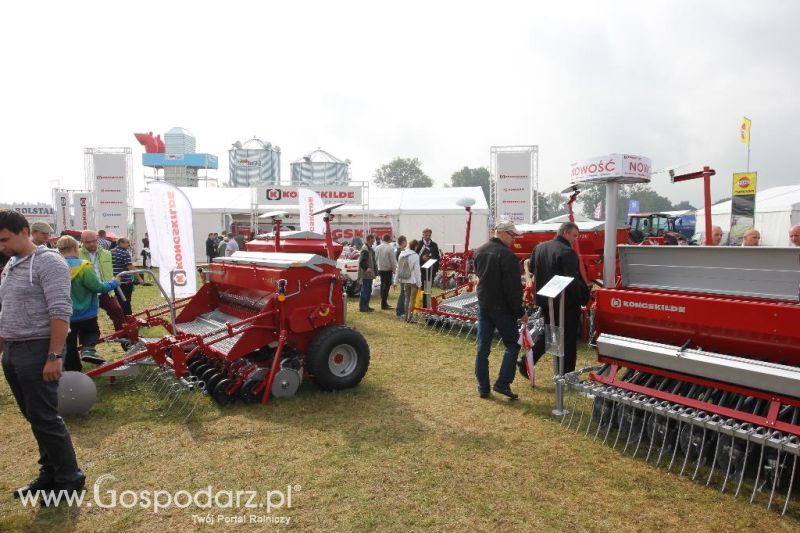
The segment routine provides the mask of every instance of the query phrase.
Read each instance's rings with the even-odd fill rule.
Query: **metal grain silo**
[[[318,149],[298,159],[291,164],[291,178],[293,186],[349,185],[350,179],[350,160],[341,160],[322,149]]]
[[[230,181],[231,187],[246,187],[278,184],[280,180],[280,148],[268,142],[264,142],[257,138],[253,138],[243,143],[238,141],[234,143],[229,151],[229,161]]]

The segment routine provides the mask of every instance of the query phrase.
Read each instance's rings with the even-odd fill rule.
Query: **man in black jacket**
[[[437,243],[432,240],[432,231],[429,227],[422,230],[423,236],[419,241],[415,250],[420,256],[420,266],[424,265],[428,260],[433,259],[438,262],[431,268],[431,281],[432,283],[439,269],[440,252]]]
[[[543,287],[556,275],[566,276],[575,278],[565,289],[564,330],[564,371],[568,373],[575,370],[576,361],[577,341],[580,325],[581,307],[589,301],[590,291],[579,270],[579,258],[573,247],[578,238],[579,232],[577,224],[566,222],[559,227],[558,233],[553,240],[539,244],[532,252],[529,263],[529,270],[534,277],[537,290]],[[554,303],[555,318],[549,316],[549,303],[547,297],[536,295],[536,303],[542,310],[546,325],[551,323],[551,319],[558,327],[559,315],[559,298]],[[533,349],[534,365],[546,351],[544,337],[540,336],[535,343]]]
[[[206,255],[210,264],[216,256],[217,248],[217,244],[214,238],[214,233],[209,233],[206,242]]]
[[[515,373],[515,361],[520,348],[518,343],[519,333],[517,322],[521,317],[526,324],[527,320],[522,305],[522,286],[518,259],[510,249],[510,245],[518,234],[513,223],[501,220],[495,227],[495,236],[477,250],[475,254],[475,272],[479,279],[477,290],[479,307],[478,312],[478,335],[475,367],[479,396],[484,399],[489,397],[489,380],[488,359],[495,329],[497,329],[505,347],[504,355],[497,380],[493,387],[494,391],[515,400],[519,396],[511,391],[510,385],[513,381]]]

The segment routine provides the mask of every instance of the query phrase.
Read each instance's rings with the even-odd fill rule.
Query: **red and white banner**
[[[616,153],[574,162],[570,165],[570,174],[571,184],[588,183],[600,183],[608,181],[613,181],[621,183],[650,183],[652,170],[651,160],[646,157],[635,155]]]
[[[92,227],[94,222],[94,214],[91,202],[91,193],[84,193],[78,192],[73,194],[74,224],[74,228],[79,230],[96,229]]]
[[[55,191],[54,196],[55,224],[55,235],[60,235],[62,231],[71,227],[70,218],[70,200],[69,193],[61,191]]]
[[[128,223],[127,172],[127,155],[123,153],[94,153],[93,158],[94,182],[94,202],[96,218],[96,230],[104,229],[113,233],[118,237],[127,236]]]
[[[343,203],[350,205],[356,205],[360,206],[362,203],[362,187],[358,186],[313,186],[308,188],[317,193],[326,204]],[[275,206],[280,205],[297,205],[300,193],[299,194],[300,187],[280,187],[282,186],[268,187],[261,186],[257,188],[258,202],[261,205]]]
[[[193,296],[197,290],[197,276],[195,272],[194,237],[193,232],[192,207],[186,195],[176,187],[164,182],[155,182],[148,185],[149,190],[144,196],[144,213],[150,241],[150,249],[153,263],[158,265],[160,272],[160,282],[166,291],[170,292],[170,277],[172,273],[175,297]]]
[[[322,199],[319,194],[307,188],[298,188],[299,203],[300,225],[301,231],[309,231],[321,234],[325,234],[324,219],[324,214],[320,213],[314,216],[314,213],[324,208],[324,204]]]

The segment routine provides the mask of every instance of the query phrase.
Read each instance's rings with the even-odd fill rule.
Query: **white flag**
[[[316,192],[306,188],[298,188],[298,192],[300,212],[300,227],[301,231],[309,231],[321,234],[325,234],[324,223],[324,216],[322,213],[315,215],[313,213],[322,209],[324,206],[322,199]]]
[[[174,272],[175,297],[193,296],[197,290],[197,276],[195,272],[194,240],[193,235],[192,207],[186,195],[176,187],[164,182],[156,182],[148,184],[149,190],[144,199],[144,208],[147,230],[149,235],[151,256],[160,269],[159,281],[169,295],[170,287],[170,274]]]

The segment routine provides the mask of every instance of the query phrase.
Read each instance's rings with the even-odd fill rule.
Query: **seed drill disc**
[[[57,393],[58,395],[58,413],[63,416],[80,415],[84,414],[90,410],[96,400],[96,387],[93,380],[81,372],[73,371],[65,371],[60,379]]]

